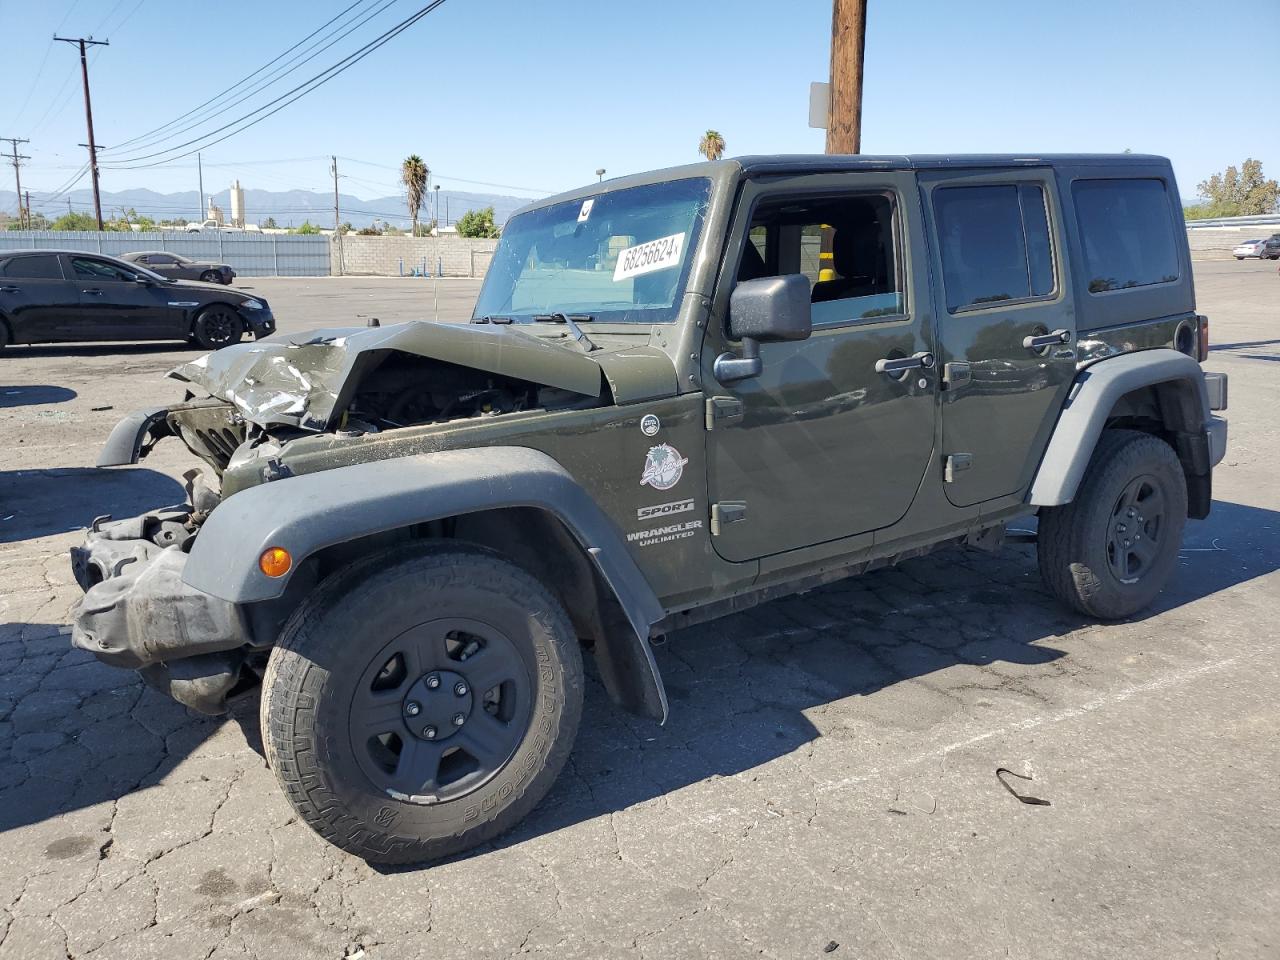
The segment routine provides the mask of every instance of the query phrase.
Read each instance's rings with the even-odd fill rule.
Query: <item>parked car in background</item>
[[[1265,259],[1280,260],[1280,232],[1268,238],[1264,243],[1260,256]]]
[[[1245,240],[1232,249],[1233,256],[1238,260],[1242,260],[1248,258],[1262,258],[1264,246],[1268,242],[1264,239]]]
[[[108,256],[56,250],[22,250],[0,252],[0,345],[94,341],[187,340],[208,351],[239,342],[246,331],[260,339],[274,332],[276,324],[266,301],[219,285],[167,279],[145,267]]]
[[[210,261],[197,261],[168,252],[158,251],[144,251],[125,254],[121,259],[128,262],[142,265],[166,278],[176,280],[198,280],[211,283],[230,284],[237,274],[229,265]]]
[[[261,229],[255,224],[248,225],[241,227],[224,223],[220,224],[217,220],[210,218],[199,222],[188,223],[183,229],[187,232],[246,232],[261,233]]]

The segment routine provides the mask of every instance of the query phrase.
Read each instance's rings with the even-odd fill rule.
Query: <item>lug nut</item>
[[[1125,524],[1117,524],[1117,532],[1122,533],[1126,532],[1127,528]]]
[[[437,689],[440,685],[440,678],[436,675],[432,674],[426,678],[426,686],[430,689]]]
[[[467,695],[468,689],[465,683],[461,681],[455,684],[454,691],[455,695],[461,697]]]
[[[463,714],[459,713],[454,715],[452,721],[455,726],[461,726],[465,722],[465,718]]]
[[[421,708],[419,704],[415,702],[409,702],[406,706],[406,712],[410,717],[417,716],[420,712]]]
[[[437,732],[436,728],[433,726],[426,726],[423,731],[423,736],[427,739],[435,739]]]

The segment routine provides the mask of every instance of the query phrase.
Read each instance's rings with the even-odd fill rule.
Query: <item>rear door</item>
[[[110,261],[86,255],[68,255],[67,260],[79,294],[79,312],[65,328],[65,338],[89,340],[141,340],[182,337],[182,309],[168,306],[172,287],[162,282],[139,283],[136,274]]]
[[[74,284],[64,279],[59,256],[55,254],[24,254],[0,260],[0,313],[8,319],[14,343],[44,342],[58,339],[59,328],[78,312],[78,296]]]
[[[956,506],[967,506],[1019,492],[1027,487],[1075,371],[1075,318],[1069,285],[1063,280],[1063,231],[1052,170],[1023,168],[978,172],[921,174],[921,193],[933,244],[935,300],[939,305],[938,359],[942,367],[942,437],[947,497]]]

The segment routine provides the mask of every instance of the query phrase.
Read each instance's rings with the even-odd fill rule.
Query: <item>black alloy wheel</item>
[[[352,699],[349,724],[350,747],[359,765],[374,787],[397,799],[414,803],[436,803],[465,797],[490,780],[509,761],[527,731],[533,696],[533,675],[509,637],[492,625],[473,618],[445,618],[417,624],[381,648],[361,677]]]
[[[197,345],[203,349],[214,350],[240,342],[243,330],[242,321],[234,309],[229,306],[221,304],[214,304],[204,309],[197,315],[193,328],[193,337]]]
[[[375,863],[418,863],[456,854],[492,838],[518,823],[549,790],[570,753],[581,713],[583,677],[579,640],[559,599],[536,577],[491,549],[456,541],[421,541],[373,553],[335,572],[312,589],[282,629],[262,680],[261,731],[268,761],[299,817],[332,844]]]
[[[1164,530],[1165,499],[1159,484],[1154,477],[1144,475],[1135,478],[1128,483],[1117,500],[1113,510],[1107,533],[1107,551],[1108,563],[1112,573],[1121,583],[1132,584],[1148,573],[1161,551],[1161,540]]]

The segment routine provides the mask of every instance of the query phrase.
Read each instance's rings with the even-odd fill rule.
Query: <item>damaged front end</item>
[[[169,375],[191,386],[184,402],[131,414],[114,428],[99,458],[99,467],[136,463],[164,438],[176,437],[208,466],[208,486],[197,470],[187,474],[189,503],[118,521],[100,517],[72,553],[73,571],[85,593],[75,613],[72,642],[108,664],[139,670],[150,684],[203,714],[225,712],[227,698],[253,686],[287,614],[316,581],[314,564],[292,577],[286,595],[274,600],[238,605],[197,590],[183,581],[188,555],[207,515],[239,490],[291,476],[290,455],[294,441],[327,433],[351,445],[363,436],[530,412],[578,409],[606,404],[621,395],[604,350],[591,357],[568,344],[503,327],[418,322],[383,328],[324,330],[230,347],[178,367]],[[631,351],[629,366],[653,370],[638,388],[651,394],[674,392],[674,375],[664,357],[660,362],[642,349]]]
[[[71,549],[73,575],[85,593],[76,606],[71,643],[113,666],[138,670],[148,683],[192,709],[208,714],[224,713],[228,696],[252,686],[257,675],[247,666],[257,647],[247,609],[190,588],[182,580],[190,546],[203,516],[218,500],[202,483],[197,470],[186,475],[191,505],[158,509],[131,519],[114,521],[99,517],[88,530],[83,545]]]

